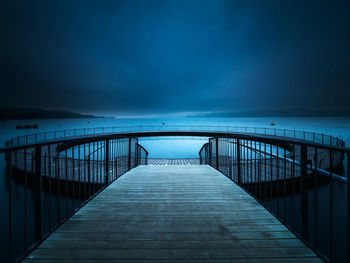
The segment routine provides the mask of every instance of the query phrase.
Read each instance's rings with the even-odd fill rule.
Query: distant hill
[[[82,114],[73,112],[65,111],[46,110],[40,109],[32,109],[10,108],[6,108],[2,107],[1,109],[0,107],[0,119],[4,120],[17,119],[53,119],[76,118],[102,118],[98,116]]]
[[[247,111],[225,112],[220,112],[206,113],[194,115],[188,117],[350,117],[350,111],[346,110],[264,110],[260,111]]]

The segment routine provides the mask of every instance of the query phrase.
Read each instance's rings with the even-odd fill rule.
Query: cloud
[[[3,106],[40,107],[88,112],[142,113],[202,111],[223,111],[292,108],[339,108],[350,109],[347,99],[350,95],[349,82],[350,64],[348,26],[350,22],[346,12],[349,2],[278,1],[260,2],[241,1],[101,1],[43,1],[9,3],[4,18],[8,26],[4,33],[4,46],[2,50],[5,64],[5,73],[0,102]]]

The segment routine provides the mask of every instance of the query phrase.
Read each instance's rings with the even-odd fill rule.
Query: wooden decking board
[[[199,165],[199,158],[149,158],[148,160],[148,164],[151,165]]]
[[[178,241],[191,240],[238,240],[262,239],[266,240],[273,239],[295,239],[295,236],[289,231],[259,231],[261,232],[253,231],[249,231],[245,232],[244,231],[240,232],[223,233],[211,232],[196,232],[174,233],[170,232],[160,233],[149,233],[151,232],[141,233],[111,233],[103,232],[105,233],[97,232],[57,232],[52,234],[47,240],[83,240],[87,239],[94,240],[120,240],[118,241],[127,240],[151,240],[155,241],[160,240],[174,240]]]
[[[52,259],[53,258],[80,259],[90,258],[115,259],[121,258],[128,259],[143,259],[150,258],[154,259],[163,258],[187,259],[196,258],[224,258],[228,259],[251,258],[259,257],[260,258],[287,257],[293,257],[297,260],[298,257],[309,257],[314,255],[308,248],[255,248],[219,249],[217,248],[213,249],[203,248],[195,249],[186,249],[182,248],[178,249],[171,248],[171,249],[148,248],[144,249],[115,249],[97,248],[91,249],[81,248],[58,248],[50,249],[38,248],[30,257],[36,257]]]
[[[234,263],[296,263],[295,258],[259,258],[249,259],[243,258],[245,259],[230,259],[229,262]],[[77,263],[107,263],[105,262],[114,263],[149,263],[156,261],[153,259],[106,259],[108,260],[100,259],[82,259],[84,260],[75,259],[74,262]],[[182,262],[191,263],[226,263],[229,261],[226,259],[187,259]],[[68,261],[65,259],[25,259],[24,263],[65,263]],[[298,258],[297,263],[318,263],[321,261],[316,257],[306,257],[302,258]],[[164,258],[166,259],[157,259],[156,262],[165,263],[170,263],[179,262],[179,259]]]
[[[154,165],[136,167],[112,184],[78,212],[29,255],[25,262],[113,262],[257,262],[323,262],[285,227],[243,190],[220,173],[209,166],[201,165],[181,165],[158,166]]]
[[[100,248],[130,249],[143,248],[154,248],[154,247],[166,249],[177,248],[187,248],[185,249],[194,248],[219,248],[223,249],[230,248],[254,248],[292,247],[301,248],[305,246],[299,239],[282,239],[274,240],[256,239],[254,240],[182,240],[180,243],[176,240],[108,240],[71,240],[69,243],[64,240],[48,240],[39,247],[42,248],[85,248],[89,249]]]

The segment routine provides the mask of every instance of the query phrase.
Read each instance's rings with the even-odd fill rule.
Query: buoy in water
[[[270,125],[273,126],[276,124],[273,122],[271,122]]]

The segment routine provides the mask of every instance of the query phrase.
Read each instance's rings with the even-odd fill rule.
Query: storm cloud
[[[69,110],[88,113],[129,114],[183,112],[294,109],[341,109],[350,110],[349,64],[350,30],[349,1],[183,1],[44,1],[8,1],[4,9],[2,50],[4,63],[2,91],[0,102],[2,106],[29,107]]]

